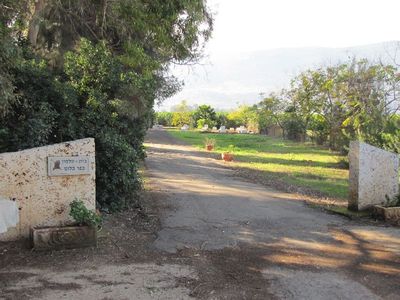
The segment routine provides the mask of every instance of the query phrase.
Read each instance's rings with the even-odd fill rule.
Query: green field
[[[194,131],[190,131],[168,130],[171,135],[203,150],[205,137],[216,139],[216,145],[215,152],[223,152],[233,148],[236,163],[240,168],[253,169],[261,171],[262,176],[300,187],[305,187],[326,196],[334,198],[343,199],[347,198],[348,190],[348,170],[341,168],[340,161],[343,157],[326,149],[305,143],[297,143],[275,138],[257,135],[221,134],[202,133]]]

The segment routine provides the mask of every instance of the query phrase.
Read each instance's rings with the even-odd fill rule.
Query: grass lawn
[[[223,152],[227,151],[234,146],[233,151],[237,165],[242,168],[260,170],[265,177],[279,180],[296,186],[308,188],[333,198],[346,199],[348,194],[348,170],[341,168],[339,162],[343,157],[326,149],[305,143],[296,143],[285,140],[258,135],[236,134],[222,134],[202,133],[194,131],[183,131],[171,129],[167,131],[173,136],[201,149],[204,149],[204,140],[206,137],[216,139],[216,145],[215,152]]]

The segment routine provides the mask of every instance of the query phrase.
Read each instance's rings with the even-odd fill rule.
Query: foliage
[[[257,106],[251,106],[241,105],[235,110],[231,112],[227,115],[227,119],[229,120],[229,125],[234,125],[232,126],[228,126],[231,127],[246,126],[248,129],[258,133],[259,129],[259,116]]]
[[[205,119],[198,119],[196,125],[197,129],[201,129],[204,128],[205,124],[206,126],[207,124]]]
[[[171,111],[174,112],[192,112],[194,109],[194,107],[190,106],[187,102],[186,100],[182,100],[181,102],[173,106],[172,105]]]
[[[264,133],[268,132],[268,127],[275,125],[277,125],[284,129],[283,122],[284,116],[284,112],[286,109],[286,104],[280,95],[273,93],[266,97],[261,93],[262,100],[258,103],[259,115],[259,122],[260,132],[264,132]],[[284,94],[284,91],[281,92]]]
[[[59,119],[62,107],[58,106],[56,99],[62,99],[68,92],[68,88],[58,84],[52,77],[52,73],[47,70],[43,64],[32,61],[23,61],[20,66],[12,69],[12,74],[15,79],[13,83],[15,92],[22,99],[10,105],[8,113],[0,120],[0,127],[3,131],[0,135],[0,143],[2,151],[15,151],[31,147],[42,146],[57,140],[57,137],[67,131],[70,126],[66,126],[58,129],[56,124]],[[76,99],[72,93],[70,100],[72,106]]]
[[[9,35],[8,29],[0,22],[0,116],[4,116],[9,109],[12,104],[17,100],[16,94],[14,92],[14,78],[11,73],[11,69],[15,66],[19,57],[18,49],[11,39]]]
[[[306,128],[301,117],[296,113],[296,108],[293,106],[289,106],[283,114],[282,113],[281,119],[281,123],[284,129],[285,133],[285,137],[291,140],[296,141],[303,141],[304,143],[305,137],[304,132],[304,128]]]
[[[172,113],[172,118],[171,125],[180,127],[186,124],[188,125],[192,124],[192,121],[191,112],[176,112]]]
[[[155,122],[160,125],[167,126],[172,126],[172,123],[173,113],[169,112],[156,112],[155,115]]]
[[[215,126],[217,122],[216,114],[214,110],[211,106],[207,105],[201,105],[193,112],[192,119],[193,117],[193,122],[198,126],[196,127],[201,128],[205,125],[209,125],[207,126],[211,128]],[[199,123],[200,119],[202,121]]]
[[[318,145],[322,145],[326,143],[329,133],[329,129],[328,124],[325,118],[322,116],[318,114],[313,114],[309,122],[308,129],[308,135],[311,139],[312,141]]]
[[[78,41],[84,37],[95,43],[105,41],[111,46],[114,53],[119,53],[124,64],[129,66],[145,76],[152,75],[166,62],[195,63],[201,56],[204,45],[210,38],[213,24],[212,18],[205,1],[199,0],[170,1],[158,0],[151,1],[139,0],[95,1],[89,0],[75,1],[37,0],[36,4],[28,26],[30,43],[48,57],[53,59],[58,64],[64,53],[73,49]]]
[[[157,123],[164,126],[181,126],[185,124],[189,125],[195,128],[203,128],[203,126],[207,124],[209,128],[216,126],[221,127],[219,126],[227,124],[227,114],[223,112],[216,113],[212,107],[208,105],[195,106],[191,106],[184,100],[179,103],[175,105],[171,108],[171,112],[156,112],[154,117],[156,122]]]
[[[225,126],[228,127],[229,123],[228,125],[227,113],[225,112],[216,112],[216,122],[215,127],[216,125],[219,129],[221,126]]]
[[[332,149],[346,152],[350,140],[362,140],[373,145],[393,151],[399,152],[399,132],[395,125],[400,105],[400,100],[398,96],[400,89],[400,77],[397,70],[394,66],[354,59],[346,63],[302,72],[292,80],[290,89],[281,91],[278,95],[272,94],[262,100],[259,105],[262,114],[283,128],[287,138],[304,141],[308,137],[320,144],[326,144]]]
[[[201,56],[203,46],[210,36],[212,28],[212,18],[206,6],[206,2],[201,0],[189,0],[172,2],[139,0],[95,1],[71,1],[39,0],[34,2],[22,0],[14,1],[7,0],[0,4],[0,115],[0,151],[10,151],[87,137],[94,137],[96,141],[96,161],[97,199],[102,208],[117,209],[138,201],[141,182],[138,172],[138,163],[144,156],[143,143],[146,127],[152,124],[154,102],[168,98],[180,89],[181,82],[168,74],[169,64],[174,63],[196,63]]]
[[[79,225],[83,225],[92,226],[97,228],[101,227],[102,221],[102,219],[100,215],[99,215],[94,211],[88,210],[83,201],[78,199],[74,199],[70,204],[70,215]]]
[[[393,115],[386,121],[385,130],[384,132],[380,133],[380,137],[382,141],[383,147],[385,149],[389,151],[393,151],[397,153],[400,153],[400,114],[395,114],[397,115]]]
[[[77,52],[67,52],[65,59],[65,72],[74,88],[78,93],[81,112],[80,117],[81,125],[78,134],[95,137],[96,141],[96,149],[97,179],[98,185],[97,200],[100,204],[114,209],[123,207],[136,199],[136,192],[141,186],[137,171],[138,160],[143,156],[141,145],[144,137],[145,124],[134,124],[138,122],[138,117],[134,118],[130,115],[136,111],[130,102],[123,96],[125,89],[136,76],[122,71],[122,65],[112,55],[104,43],[93,45],[88,40],[83,40]]]

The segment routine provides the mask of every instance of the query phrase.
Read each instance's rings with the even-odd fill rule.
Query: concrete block
[[[384,204],[386,201],[385,195],[391,198],[399,192],[399,155],[381,149],[359,141],[352,141],[350,144],[349,161],[350,165],[349,176],[349,200],[348,205],[349,209],[357,210],[361,210],[369,208],[374,205]]]
[[[68,249],[88,247],[97,247],[97,231],[95,227],[83,226],[67,226],[65,227],[56,227],[34,228],[31,229],[31,239],[32,245],[35,250],[49,250]]]
[[[374,207],[374,215],[379,218],[391,223],[396,224],[400,224],[400,207],[385,207],[377,205],[375,206]]]

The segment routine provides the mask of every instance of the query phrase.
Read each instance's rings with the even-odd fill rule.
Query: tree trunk
[[[46,0],[36,0],[35,2],[35,6],[34,11],[32,15],[32,17],[29,23],[28,33],[28,37],[29,41],[33,48],[35,48],[37,44],[37,39],[40,27],[41,12],[42,12],[46,4]]]

